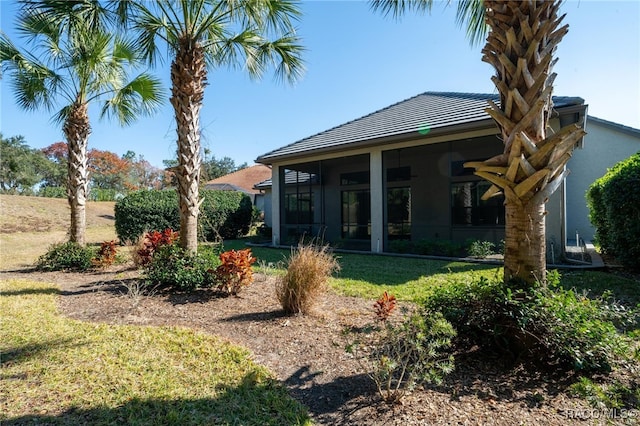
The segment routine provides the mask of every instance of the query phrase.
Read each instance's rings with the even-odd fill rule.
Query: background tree
[[[577,125],[566,126],[555,134],[547,135],[548,121],[553,107],[552,98],[553,82],[556,76],[551,70],[556,61],[553,56],[558,45],[568,30],[568,25],[560,26],[564,16],[557,15],[562,0],[525,2],[521,1],[465,0],[458,3],[458,22],[465,22],[472,40],[480,40],[485,24],[490,28],[482,59],[493,66],[496,72],[492,79],[500,95],[500,105],[491,102],[486,112],[497,122],[504,144],[504,152],[483,162],[466,163],[465,167],[476,168],[475,174],[491,182],[492,186],[483,196],[483,200],[504,193],[506,210],[504,271],[505,281],[516,279],[529,285],[546,281],[545,203],[553,192],[557,189],[568,173],[565,166],[576,143],[586,133]],[[404,1],[400,0],[372,0],[373,9],[399,16],[408,10],[429,11],[432,4],[431,0]]]
[[[131,167],[130,163],[123,159],[113,152],[91,149],[88,153],[88,167],[91,185],[93,188],[108,189],[112,189],[116,191],[125,191],[125,183],[130,172]]]
[[[223,176],[248,167],[246,162],[236,165],[235,160],[227,156],[217,159],[214,154],[210,156],[210,152],[208,149],[204,149],[204,160],[202,164],[202,180],[207,181]]]
[[[169,180],[165,171],[152,165],[141,155],[136,159],[136,155],[134,151],[129,151],[121,157],[130,164],[127,178],[124,186],[129,190],[152,189],[162,189]]]
[[[65,188],[67,187],[68,167],[68,148],[66,143],[60,141],[46,147],[41,150],[52,163],[53,167],[50,174],[46,175],[43,182],[43,186],[48,187],[58,187]]]
[[[201,165],[200,126],[199,118],[204,96],[208,70],[221,66],[242,66],[253,77],[260,77],[268,66],[274,65],[278,76],[294,81],[302,70],[301,49],[292,23],[299,15],[297,3],[290,0],[261,1],[255,0],[224,1],[219,0],[159,0],[144,2],[131,2],[123,1],[116,3],[124,23],[128,18],[139,35],[139,44],[146,52],[151,64],[156,60],[160,47],[158,43],[166,45],[173,56],[171,67],[171,103],[175,111],[178,153],[178,164],[173,170],[177,178],[180,210],[180,245],[191,252],[197,251],[197,224],[200,204],[199,187]]]
[[[29,195],[33,194],[34,187],[45,179],[46,174],[51,171],[55,167],[40,150],[34,149],[28,146],[23,136],[13,136],[6,139],[0,132],[0,188],[2,192]]]
[[[25,39],[28,47],[22,52],[3,34],[0,38],[0,57],[4,71],[9,71],[18,106],[26,110],[34,110],[44,108],[50,111],[55,107],[62,107],[53,117],[56,122],[61,124],[68,146],[68,178],[67,182],[68,200],[71,212],[69,239],[84,246],[86,222],[85,206],[88,187],[87,164],[87,145],[91,130],[88,108],[91,103],[102,102],[101,116],[115,116],[122,125],[130,124],[138,115],[150,113],[160,102],[159,81],[144,73],[130,80],[126,71],[141,61],[134,42],[119,37],[106,27],[108,14],[99,2],[33,0],[23,2],[18,22],[18,30]]]

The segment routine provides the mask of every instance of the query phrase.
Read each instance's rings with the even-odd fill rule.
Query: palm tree
[[[234,1],[214,0],[157,0],[150,2],[134,2],[120,1],[117,5],[124,22],[130,22],[139,35],[139,43],[146,52],[148,60],[152,63],[156,60],[158,52],[158,42],[163,43],[173,55],[171,67],[171,103],[174,109],[177,129],[178,164],[173,170],[177,176],[180,208],[180,245],[191,252],[197,251],[197,224],[200,202],[198,189],[200,174],[201,156],[199,115],[203,102],[208,70],[221,66],[243,66],[251,77],[260,77],[268,66],[274,66],[278,77],[285,78],[292,82],[299,77],[303,69],[300,55],[302,51],[292,23],[299,15],[296,3],[290,0],[238,0]]]
[[[24,110],[52,109],[61,107],[53,117],[54,122],[61,124],[68,146],[68,178],[67,191],[71,214],[69,234],[70,240],[85,246],[86,213],[85,208],[88,187],[87,148],[90,133],[89,104],[102,102],[100,117],[115,116],[122,125],[129,125],[138,115],[151,113],[161,102],[160,81],[144,73],[132,79],[128,79],[128,69],[143,61],[136,52],[135,44],[112,33],[101,23],[104,11],[94,2],[52,2],[44,0],[24,2],[18,21],[18,29],[27,41],[28,49],[22,50],[16,47],[5,34],[0,34],[0,60],[4,71],[10,74],[17,104]]]
[[[478,40],[483,36],[485,21],[489,31],[482,59],[493,66],[496,72],[492,79],[500,95],[500,105],[491,102],[486,112],[497,122],[504,144],[503,153],[485,161],[465,163],[465,167],[475,168],[475,174],[494,184],[483,196],[483,200],[504,193],[506,214],[504,276],[506,282],[516,279],[529,285],[546,281],[545,204],[549,197],[560,185],[568,173],[565,166],[576,143],[585,133],[577,124],[569,125],[554,134],[547,135],[548,121],[553,106],[551,97],[556,74],[551,71],[556,61],[553,57],[556,48],[568,30],[568,25],[560,26],[564,16],[557,15],[562,0],[544,1],[527,1],[465,0],[458,4],[458,22],[466,22],[471,40]],[[408,10],[429,11],[432,0],[372,0],[372,9],[399,16]]]

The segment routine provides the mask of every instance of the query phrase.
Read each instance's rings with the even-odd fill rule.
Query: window
[[[495,196],[485,201],[481,200],[482,195],[488,190],[491,184],[484,181],[472,181],[470,182],[460,182],[452,183],[451,188],[452,221],[452,225],[480,226],[499,226],[505,224],[504,196]]]
[[[367,171],[362,171],[358,172],[345,173],[341,174],[340,177],[341,185],[349,185],[370,184],[370,173]]]
[[[469,176],[473,176],[474,170],[473,168],[465,168],[464,163],[472,161],[484,161],[484,159],[478,159],[474,160],[469,160],[451,161],[451,176],[454,177]]]
[[[370,190],[354,190],[352,191],[342,191],[341,195],[342,213],[342,238],[349,239],[370,239],[371,234],[370,203]]]
[[[311,193],[307,192],[308,193],[297,193],[285,194],[285,223],[290,224],[309,224],[313,223],[313,205]]]
[[[391,168],[387,169],[387,182],[394,182],[409,181],[411,178],[411,169],[408,165],[403,167]]]
[[[387,191],[387,229],[389,240],[398,239],[410,239],[411,235],[411,194],[409,186],[399,188],[389,188]]]

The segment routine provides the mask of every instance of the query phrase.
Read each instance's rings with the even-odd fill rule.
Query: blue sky
[[[297,27],[307,50],[305,57],[307,71],[302,80],[293,86],[277,83],[269,73],[260,81],[251,81],[242,70],[211,69],[201,116],[202,142],[217,158],[229,156],[239,163],[251,163],[259,155],[426,91],[442,91],[496,93],[490,79],[492,68],[481,61],[481,46],[470,47],[463,30],[455,24],[455,8],[436,3],[430,15],[407,15],[399,21],[371,12],[367,3],[362,1],[305,1],[302,5],[304,16]],[[570,0],[561,7],[571,28],[556,52],[559,61],[554,70],[557,74],[554,95],[584,97],[591,115],[640,129],[640,2],[636,0],[623,2]],[[168,102],[154,117],[142,119],[132,126],[121,128],[114,122],[100,121],[93,115],[89,147],[113,151],[121,155],[131,149],[155,165],[162,166],[162,160],[174,157],[176,136],[172,110]],[[1,102],[0,129],[4,136],[23,135],[30,146],[40,148],[63,139],[61,129],[49,121],[50,115],[45,111],[30,113],[19,110],[15,103],[7,79],[0,81]],[[15,14],[14,1],[1,0],[1,29],[20,45],[12,28]],[[168,60],[154,71],[169,87]]]

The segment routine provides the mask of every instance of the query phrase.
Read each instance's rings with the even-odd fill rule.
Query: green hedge
[[[134,242],[143,233],[152,230],[162,230],[168,228],[179,230],[179,217],[178,196],[176,190],[152,191],[135,191],[115,203],[115,224],[117,235],[122,242]],[[221,237],[225,239],[231,239],[240,237],[248,233],[251,224],[252,212],[252,204],[250,198],[242,192],[201,190],[200,197],[205,200],[201,204],[199,220],[199,232],[201,240],[214,241]]]
[[[88,197],[90,201],[115,201],[123,197],[123,194],[113,189],[90,188]],[[42,187],[38,192],[38,196],[50,198],[67,198],[67,189],[64,187]]]
[[[587,198],[590,211],[590,219],[596,230],[596,240],[604,252],[613,255],[626,267],[640,269],[640,151],[627,159],[618,163],[603,176],[592,184],[587,193]]]

